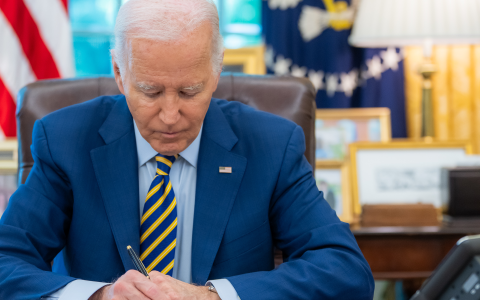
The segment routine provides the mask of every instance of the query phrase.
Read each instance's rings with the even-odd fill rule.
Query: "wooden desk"
[[[443,259],[453,247],[459,239],[467,235],[480,234],[480,228],[449,228],[433,226],[429,227],[351,227],[352,231],[363,254],[369,264],[375,279],[382,280],[403,280],[406,295],[410,297],[418,290],[425,279],[429,277]],[[275,255],[275,264],[277,266],[283,262],[281,251],[276,250]]]
[[[411,296],[420,286],[424,279],[428,278],[442,260],[453,247],[459,239],[467,235],[480,234],[480,228],[449,228],[432,226],[430,227],[352,227],[352,231],[363,254],[371,267],[373,275],[375,279],[385,279],[404,280],[404,285],[407,295]]]

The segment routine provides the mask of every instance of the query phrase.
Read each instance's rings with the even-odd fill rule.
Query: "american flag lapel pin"
[[[219,173],[232,173],[232,167],[219,167]]]

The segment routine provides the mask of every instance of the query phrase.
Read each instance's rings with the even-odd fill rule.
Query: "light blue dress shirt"
[[[172,166],[170,173],[170,178],[177,201],[177,215],[178,219],[177,230],[177,242],[175,252],[175,263],[173,269],[173,277],[184,282],[191,283],[192,279],[191,263],[192,249],[192,240],[197,172],[196,168],[197,166],[200,143],[203,125],[196,139],[181,153]],[[157,153],[141,135],[135,123],[134,124],[138,158],[139,174],[139,197],[140,219],[142,218],[144,203],[152,181],[156,172],[156,162],[155,157]],[[99,289],[109,283],[96,282],[81,280],[75,280],[65,286],[49,296],[45,299],[72,300],[86,300]],[[210,280],[215,287],[219,295],[222,300],[235,300],[239,299],[238,295],[230,282],[226,279]]]

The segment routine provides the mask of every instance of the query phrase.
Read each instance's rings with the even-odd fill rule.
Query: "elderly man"
[[[123,95],[102,97],[52,113],[35,124],[32,150],[35,164],[26,183],[15,192],[0,224],[0,299],[230,299],[371,299],[374,290],[371,272],[346,224],[340,222],[316,187],[311,169],[304,156],[304,137],[301,128],[286,120],[236,103],[211,98],[220,77],[223,53],[216,8],[210,0],[130,0],[120,9],[115,29],[116,43],[112,58],[116,82]],[[149,279],[136,271],[125,249],[129,244],[137,252],[149,272]],[[50,262],[62,249],[68,274],[52,273]],[[285,263],[274,270],[273,246],[283,250]]]

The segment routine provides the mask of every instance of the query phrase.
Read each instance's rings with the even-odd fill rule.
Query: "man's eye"
[[[144,93],[147,97],[152,98],[156,97],[162,93],[160,92],[156,92],[154,93]]]
[[[183,97],[189,98],[193,97],[198,93],[187,92],[181,91],[180,94]]]

